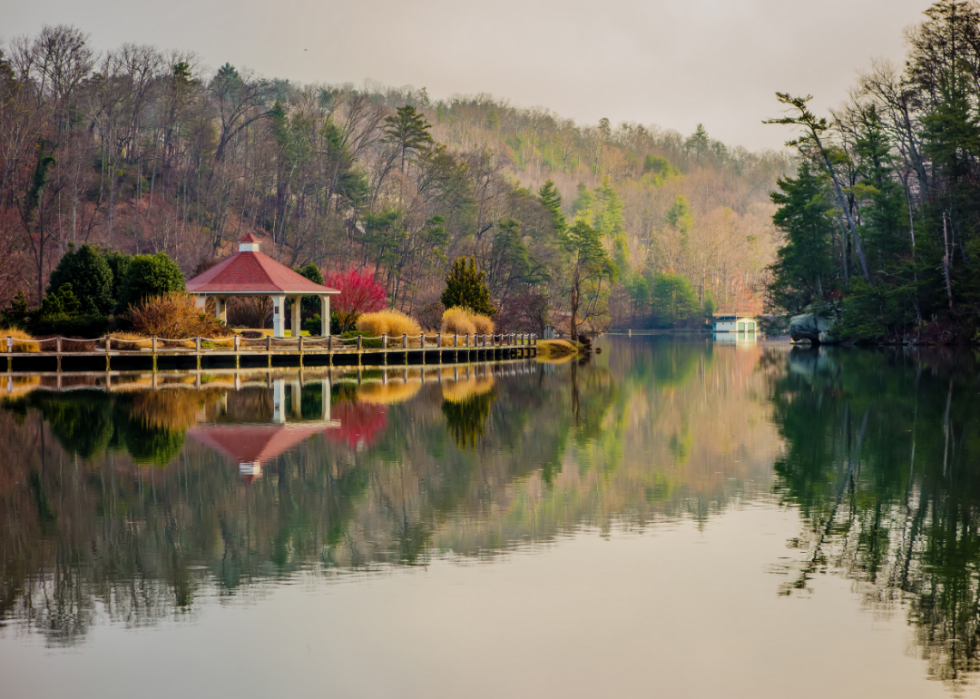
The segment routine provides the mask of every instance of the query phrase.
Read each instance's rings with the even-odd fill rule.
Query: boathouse
[[[716,313],[713,317],[712,331],[715,333],[755,333],[757,330],[757,324],[754,317],[739,316],[738,314],[722,313]]]
[[[330,295],[339,295],[339,291],[313,282],[261,252],[259,240],[250,233],[239,239],[238,252],[186,283],[187,291],[196,298],[198,305],[203,308],[209,296],[215,300],[215,314],[221,321],[226,321],[226,305],[229,298],[237,296],[268,296],[273,301],[273,336],[279,338],[285,337],[284,311],[286,298],[290,301],[292,337],[299,337],[301,325],[300,310],[302,296],[318,296],[321,301],[321,336],[330,336]]]

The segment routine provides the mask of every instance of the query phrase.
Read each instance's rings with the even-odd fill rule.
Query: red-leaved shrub
[[[347,271],[332,273],[325,278],[324,285],[339,290],[341,294],[331,297],[331,308],[335,312],[339,326],[335,332],[344,333],[353,328],[359,316],[363,314],[383,310],[387,305],[385,288],[376,282],[371,275],[352,268]]]

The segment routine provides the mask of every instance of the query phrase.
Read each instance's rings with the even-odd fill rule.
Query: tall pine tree
[[[778,191],[772,193],[771,198],[779,208],[773,218],[775,225],[786,235],[785,244],[777,253],[777,260],[771,267],[773,277],[767,288],[772,305],[797,313],[809,303],[825,295],[824,283],[829,280],[832,269],[832,236],[835,224],[831,216],[832,211],[826,175],[815,173],[806,161],[800,168],[797,177],[777,180]]]
[[[475,312],[490,316],[496,313],[497,309],[492,304],[489,290],[485,282],[485,271],[478,269],[476,265],[475,259],[472,255],[468,260],[464,257],[458,258],[454,261],[446,278],[446,288],[442,294],[440,300],[446,308],[463,307]]]

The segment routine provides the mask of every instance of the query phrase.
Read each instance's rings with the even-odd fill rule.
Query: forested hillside
[[[972,0],[943,0],[928,8],[924,22],[906,31],[907,56],[904,68],[876,62],[861,76],[847,104],[823,118],[809,110],[809,97],[779,95],[786,112],[773,123],[794,127],[801,166],[796,176],[781,181],[773,200],[780,206],[774,221],[786,236],[768,287],[771,307],[796,313],[815,302],[833,315],[835,339],[875,342],[964,342],[977,340],[980,299],[980,6]]]
[[[1,45],[0,77],[0,307],[20,289],[36,304],[45,293],[50,273],[68,247],[87,243],[128,253],[166,252],[189,276],[223,254],[247,231],[262,237],[264,251],[290,266],[315,264],[327,272],[362,266],[387,288],[389,304],[414,314],[437,302],[451,259],[473,254],[483,270],[501,321],[510,329],[535,329],[578,303],[578,313],[592,326],[689,323],[716,306],[748,308],[756,304],[778,243],[769,191],[795,166],[786,154],[755,154],[713,141],[702,126],[691,136],[635,124],[582,126],[542,109],[521,109],[485,95],[432,101],[424,89],[295,84],[254,75],[240,65],[208,69],[193,56],[135,44],[100,53],[78,28],[59,26]]]

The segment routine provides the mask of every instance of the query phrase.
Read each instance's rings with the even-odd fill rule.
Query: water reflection
[[[75,644],[100,619],[138,626],[191,612],[206,596],[246,594],[305,570],[330,575],[394,565],[424,565],[436,554],[490,558],[517,546],[549,541],[582,527],[643,529],[657,522],[690,515],[698,520],[748,499],[767,496],[770,465],[779,447],[765,403],[766,374],[758,369],[761,350],[641,341],[623,345],[592,362],[549,365],[528,364],[345,374],[181,378],[113,377],[111,384],[54,391],[37,381],[9,394],[0,413],[0,515],[7,524],[0,532],[4,553],[0,575],[0,618],[41,632],[51,644]]]
[[[762,363],[781,369],[770,373],[775,420],[786,443],[786,454],[775,461],[776,489],[785,502],[798,506],[803,523],[801,535],[789,544],[800,552],[799,561],[783,571],[789,578],[780,590],[786,595],[812,592],[815,575],[831,570],[855,580],[867,605],[879,611],[905,610],[931,677],[959,686],[978,670],[980,595],[980,406],[977,400],[977,357],[971,353],[796,350],[789,354],[768,352]]]

